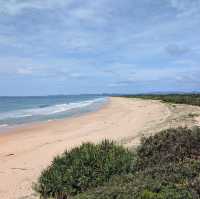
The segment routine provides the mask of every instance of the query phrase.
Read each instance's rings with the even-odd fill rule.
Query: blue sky
[[[60,94],[99,93],[105,92],[114,93],[128,93],[166,91],[200,91],[200,0],[74,0],[0,0],[0,95],[37,95]]]

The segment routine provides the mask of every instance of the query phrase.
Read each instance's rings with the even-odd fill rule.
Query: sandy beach
[[[185,121],[184,125],[193,125],[196,121],[187,115],[191,112],[200,112],[196,107],[190,106],[189,105],[187,110],[184,105],[173,107],[158,101],[122,98],[110,98],[109,103],[100,110],[96,112],[83,115],[79,117],[59,120],[21,127],[14,129],[7,133],[0,135],[0,199],[34,199],[38,198],[32,190],[32,185],[37,179],[43,169],[50,164],[54,156],[62,153],[65,149],[69,149],[82,143],[87,141],[96,142],[106,138],[114,140],[127,146],[135,147],[139,144],[141,136],[157,132],[158,130],[172,126],[179,126]],[[185,116],[184,120],[180,117]]]

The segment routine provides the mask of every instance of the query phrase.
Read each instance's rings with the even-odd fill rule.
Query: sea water
[[[47,121],[59,119],[67,117],[70,117],[97,110],[101,107],[106,103],[108,99],[106,96],[98,95],[64,95],[62,96],[41,96],[35,97],[37,96],[31,97],[0,97],[0,129],[10,127],[16,125],[30,123],[43,121]]]

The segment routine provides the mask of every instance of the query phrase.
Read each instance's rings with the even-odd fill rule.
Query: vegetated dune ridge
[[[0,199],[33,199],[37,198],[32,190],[32,183],[36,181],[42,170],[50,164],[53,158],[58,154],[62,153],[65,149],[69,149],[86,141],[97,142],[105,138],[114,140],[129,147],[133,147],[139,144],[142,134],[147,136],[150,134],[155,133],[164,128],[182,126],[191,126],[198,124],[196,118],[200,113],[200,108],[198,107],[185,105],[173,105],[162,103],[158,101],[137,99],[117,98],[110,98],[110,102],[97,112],[87,114],[79,117],[48,122],[37,124],[15,129],[8,133],[0,135]]]

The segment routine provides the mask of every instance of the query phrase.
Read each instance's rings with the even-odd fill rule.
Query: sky
[[[200,0],[75,0],[0,0],[0,96],[21,95],[79,94],[84,93],[133,93],[156,92],[187,92],[200,91]]]

